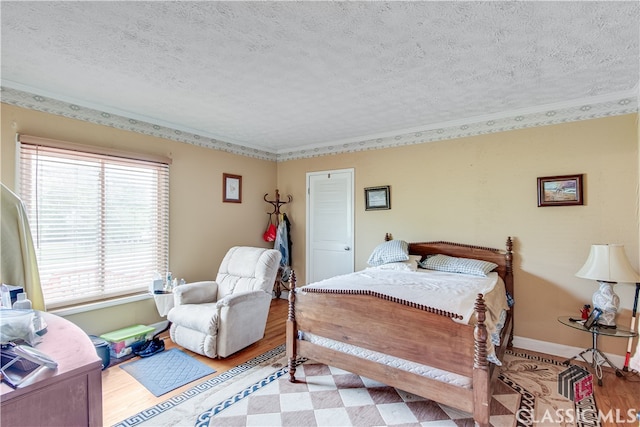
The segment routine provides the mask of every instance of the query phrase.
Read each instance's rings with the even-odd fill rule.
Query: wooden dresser
[[[36,345],[37,349],[52,357],[58,364],[57,370],[45,369],[28,385],[14,390],[4,382],[0,386],[0,425],[13,427],[24,426],[102,426],[101,361],[91,340],[79,327],[60,317],[47,313],[40,313],[48,325],[42,341]]]

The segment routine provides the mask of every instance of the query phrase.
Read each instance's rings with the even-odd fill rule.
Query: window
[[[34,241],[45,302],[50,309],[146,291],[155,272],[163,273],[168,270],[169,159],[155,159],[148,156],[138,156],[92,147],[85,147],[64,142],[19,135],[19,190],[27,211]]]

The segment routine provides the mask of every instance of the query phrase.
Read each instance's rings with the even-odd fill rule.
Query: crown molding
[[[280,162],[308,158],[396,147],[482,135],[500,132],[629,114],[638,113],[638,86],[630,91],[574,100],[555,104],[463,119],[383,134],[366,136],[324,144],[305,147],[295,150],[284,150],[271,152],[205,135],[197,131],[186,129],[178,129],[176,125],[152,123],[145,118],[134,118],[132,114],[108,112],[95,107],[91,108],[78,102],[63,101],[52,97],[6,86],[0,86],[0,101],[7,104],[152,136],[259,159]]]

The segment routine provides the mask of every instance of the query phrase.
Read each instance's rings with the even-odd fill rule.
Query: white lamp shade
[[[592,246],[587,260],[583,267],[575,274],[578,277],[600,281],[634,283],[640,282],[640,276],[632,267],[629,262],[624,250],[624,246],[619,244],[600,244]]]

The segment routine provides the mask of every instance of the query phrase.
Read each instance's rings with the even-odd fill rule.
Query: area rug
[[[122,422],[119,426],[145,425],[162,426],[320,426],[427,425],[442,426],[474,426],[471,415],[452,408],[348,372],[311,361],[306,361],[297,368],[296,377],[299,381],[293,384],[288,381],[288,370],[283,346],[270,351],[271,357],[258,363],[250,361],[255,367],[241,372],[213,385],[205,386],[206,392],[195,390],[196,396],[192,399],[187,391],[178,399],[160,404]],[[540,358],[522,353],[508,353],[504,356],[499,378],[494,387],[491,423],[494,427],[529,426],[535,427],[550,426],[599,426],[596,403],[592,395],[577,404],[559,394],[557,377],[568,368],[555,360]]]
[[[167,393],[193,381],[215,372],[215,370],[193,358],[176,348],[165,351],[132,362],[121,364],[120,367],[131,375],[157,397]]]
[[[196,384],[191,388],[158,404],[136,414],[116,424],[117,427],[143,426],[195,426],[197,416],[208,410],[214,405],[228,399],[230,392],[236,390],[243,390],[279,371],[285,366],[286,357],[284,344],[283,344],[267,352],[216,376]]]

